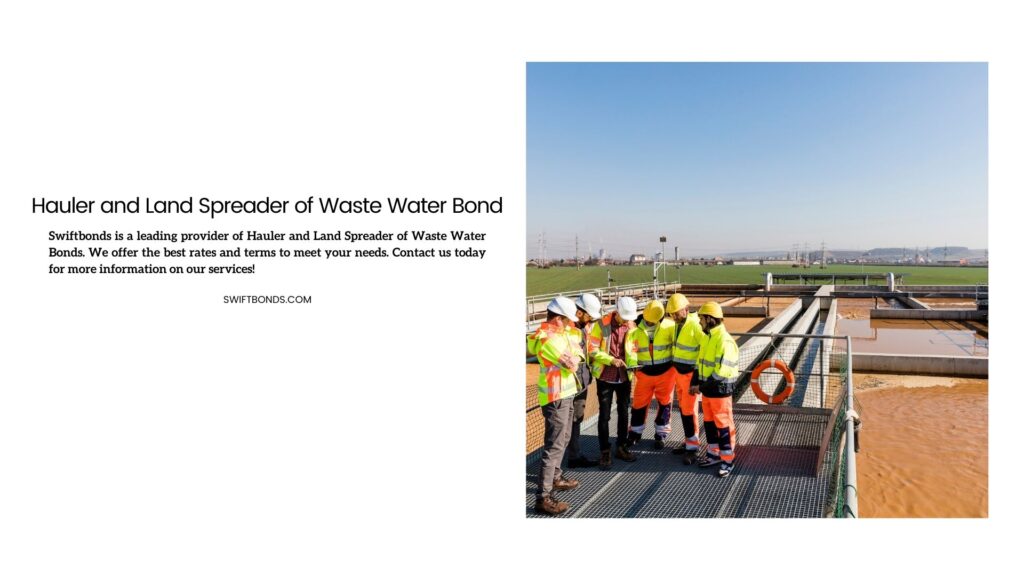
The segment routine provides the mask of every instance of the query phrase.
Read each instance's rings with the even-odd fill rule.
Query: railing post
[[[856,467],[855,432],[853,419],[846,417],[846,432],[847,436],[846,447],[847,470],[845,482],[845,499],[846,511],[843,516],[855,518],[859,517],[859,512],[857,498],[857,480]],[[847,398],[846,415],[854,409],[852,354],[852,338],[847,334],[847,360],[848,364],[847,375]]]
[[[827,375],[825,371],[826,369],[824,354],[825,346],[825,340],[818,340],[819,350],[819,359],[820,381],[820,407],[826,408],[826,379]]]

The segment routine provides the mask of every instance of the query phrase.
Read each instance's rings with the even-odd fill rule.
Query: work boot
[[[672,449],[672,454],[675,455],[683,455],[690,451],[686,449],[685,441],[684,444],[683,444],[676,448]]]
[[[661,437],[655,437],[654,445],[654,449],[659,450],[665,448],[665,443],[663,438]]]
[[[623,445],[618,445],[616,452],[616,458],[623,461],[628,462],[633,462],[637,460],[636,456],[632,454],[628,451],[627,447]]]
[[[583,455],[578,458],[570,458],[568,461],[568,468],[586,468],[593,467],[598,465],[598,461],[592,460]]]
[[[697,460],[697,465],[700,467],[707,467],[716,466],[722,463],[721,458],[717,455],[709,453]]]
[[[563,477],[553,480],[553,490],[568,490],[576,488],[579,486],[579,481],[575,479],[570,479]]]
[[[684,450],[682,459],[684,465],[691,465],[697,462],[698,452],[689,450]]]
[[[538,497],[536,501],[535,508],[535,512],[551,515],[556,515],[561,514],[567,511],[569,507],[568,503],[558,501],[550,497]]]
[[[627,448],[631,447],[637,444],[643,436],[641,434],[630,431],[627,436],[625,444]]]
[[[611,454],[610,449],[601,450],[601,454],[599,464],[601,468],[606,470],[611,468],[612,464]]]

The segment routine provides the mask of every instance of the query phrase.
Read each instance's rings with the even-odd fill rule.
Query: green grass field
[[[818,268],[794,268],[787,266],[668,266],[661,273],[660,280],[672,283],[679,281],[685,284],[725,284],[762,283],[764,272],[781,273],[826,273],[845,274],[868,273],[887,273],[906,274],[904,280],[905,284],[924,285],[969,285],[988,282],[988,268],[982,268],[846,265],[831,265],[822,270]],[[589,266],[581,269],[557,267],[546,269],[527,268],[527,295],[579,290],[606,286],[607,274],[610,270],[615,286],[652,281],[652,265],[640,266],[613,266],[605,267]]]

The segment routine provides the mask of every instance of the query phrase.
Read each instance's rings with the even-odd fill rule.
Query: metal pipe
[[[820,391],[821,407],[825,407],[826,403],[826,382],[828,367],[825,361],[825,345],[818,345],[819,358],[818,365],[820,376]]]
[[[729,332],[733,336],[755,336],[775,338],[784,337],[794,337],[814,339],[841,339],[845,340],[850,337],[843,335],[811,334],[803,333],[793,333],[785,332],[781,333],[775,332]]]
[[[845,485],[845,506],[844,517],[859,518],[859,512],[857,498],[857,484],[856,461],[854,422],[852,418],[846,417],[846,432],[847,436],[846,449],[847,471]],[[846,336],[847,344],[847,401],[846,414],[848,415],[854,408],[852,353],[852,340],[850,336]]]

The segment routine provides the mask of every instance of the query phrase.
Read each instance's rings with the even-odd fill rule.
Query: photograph
[[[527,518],[985,518],[989,517],[988,64],[984,62],[530,62],[526,64],[526,441],[525,514]]]

